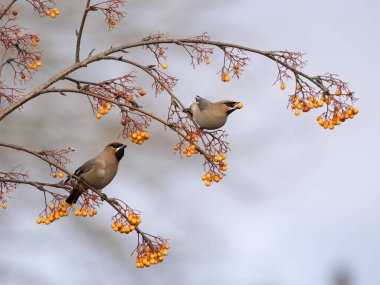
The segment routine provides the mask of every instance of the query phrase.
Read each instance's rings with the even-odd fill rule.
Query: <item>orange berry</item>
[[[57,8],[53,8],[52,11],[54,13],[57,15],[61,14],[60,13],[60,12]]]
[[[64,173],[63,172],[59,172],[58,176],[61,178],[63,178],[64,177]]]
[[[209,58],[207,57],[205,61],[206,64],[209,65],[211,63]]]
[[[96,119],[100,119],[102,116],[102,115],[98,113],[95,115]]]
[[[50,10],[46,10],[45,13],[46,16],[50,16],[51,12]]]
[[[163,69],[167,69],[168,65],[164,63],[165,64],[161,64],[161,66]]]
[[[4,202],[2,205],[3,210],[4,209],[7,209],[8,205],[7,207],[7,203]]]
[[[18,15],[18,11],[14,9],[12,11],[12,15],[17,16]]]
[[[118,22],[114,19],[111,19],[109,22],[109,23],[111,26],[115,26],[117,23]]]
[[[108,112],[108,110],[102,107],[100,109],[100,114],[102,115],[106,115]]]
[[[286,88],[285,82],[284,84],[283,82],[280,86],[281,91],[282,90],[285,90]]]
[[[24,35],[22,34],[18,34],[17,37],[19,40],[24,38]]]
[[[243,108],[243,105],[240,101],[236,106],[236,108],[240,109]]]
[[[148,93],[143,89],[142,88],[139,92],[140,97],[141,96],[144,96]]]
[[[164,51],[162,50],[160,50],[159,53],[160,56],[163,56],[164,55]]]
[[[238,74],[239,73],[239,69],[235,69],[234,67],[234,74]]]
[[[51,11],[50,16],[53,20],[56,16],[56,14],[52,12]]]
[[[339,95],[337,96],[342,95],[342,90],[341,89],[337,89],[335,93],[335,95]]]
[[[226,73],[223,73],[221,77],[221,80],[224,82],[226,82],[230,81],[230,75]]]
[[[53,172],[52,175],[53,178],[56,178],[57,177],[57,173],[55,172]]]
[[[298,110],[296,110],[295,113],[296,116],[299,116],[300,115],[300,111]]]
[[[301,90],[301,87],[298,83],[296,86],[296,90],[299,90],[297,91]]]
[[[20,77],[21,75],[21,79],[25,79],[26,78],[25,74],[21,73]]]
[[[211,184],[211,183],[208,179],[205,183],[205,186],[209,187]]]
[[[112,106],[109,104],[107,104],[106,109],[106,110],[110,111],[108,110],[111,110]]]

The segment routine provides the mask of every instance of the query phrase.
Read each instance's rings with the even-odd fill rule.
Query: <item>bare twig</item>
[[[75,63],[78,63],[80,60],[80,52],[81,40],[84,27],[85,23],[88,13],[90,10],[90,4],[91,0],[87,0],[86,7],[83,14],[79,30],[77,34],[76,50],[75,55]]]
[[[17,0],[11,0],[9,4],[5,7],[0,16],[0,21],[2,18],[7,12],[11,7]]]

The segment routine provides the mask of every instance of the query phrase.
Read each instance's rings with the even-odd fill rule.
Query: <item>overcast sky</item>
[[[114,233],[110,227],[113,211],[104,204],[96,217],[83,219],[71,216],[47,226],[34,223],[43,206],[43,196],[32,188],[19,187],[8,202],[9,209],[0,211],[0,284],[180,284],[331,285],[334,274],[343,268],[352,276],[352,284],[364,285],[379,284],[380,241],[380,190],[377,184],[380,141],[378,111],[380,104],[378,86],[380,75],[379,1],[224,1],[127,1],[127,18],[109,34],[100,15],[93,15],[86,26],[82,51],[85,56],[94,47],[97,53],[106,48],[142,38],[151,33],[167,32],[174,37],[191,37],[207,31],[213,39],[241,44],[264,50],[291,50],[305,52],[308,63],[305,72],[311,75],[337,73],[347,82],[358,97],[359,115],[332,131],[326,131],[316,123],[317,110],[295,117],[287,107],[287,93],[272,85],[277,75],[274,63],[254,55],[242,78],[223,84],[216,73],[222,64],[220,54],[215,54],[211,65],[193,69],[186,54],[175,48],[168,50],[168,70],[180,79],[174,93],[186,103],[191,102],[197,94],[212,100],[231,99],[242,101],[245,108],[232,114],[225,128],[229,134],[228,176],[219,184],[205,189],[200,178],[203,169],[201,158],[181,159],[171,154],[177,138],[157,124],[150,126],[151,139],[141,146],[130,143],[115,180],[105,190],[109,196],[122,198],[133,208],[142,211],[142,230],[170,239],[171,248],[168,256],[162,264],[143,270],[134,268],[135,257],[129,256],[136,245],[136,235],[123,236]],[[74,147],[72,170],[97,153],[120,132],[119,119],[116,111],[98,121],[93,118],[87,99],[76,95],[64,96],[48,94],[29,102],[21,112],[15,112],[0,123],[0,140],[36,149]],[[29,88],[35,87],[74,61],[75,33],[85,1],[56,1],[61,13],[54,21],[36,16],[22,0],[17,6],[29,31],[40,34],[44,65]],[[9,150],[0,149],[0,171],[6,171],[21,163],[34,180],[50,180],[48,168],[34,159]],[[151,82],[142,75],[138,82],[147,88],[148,94],[142,102],[143,108],[165,114],[168,97],[164,94],[155,99],[149,89]],[[124,74],[133,69],[108,64],[79,74],[101,80]],[[130,56],[146,64],[155,63],[139,49],[131,51]]]

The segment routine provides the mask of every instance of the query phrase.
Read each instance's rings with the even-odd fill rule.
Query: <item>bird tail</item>
[[[68,197],[65,201],[68,206],[70,206],[76,203],[82,193],[82,192],[79,185],[78,187],[78,185],[74,187],[72,191]]]

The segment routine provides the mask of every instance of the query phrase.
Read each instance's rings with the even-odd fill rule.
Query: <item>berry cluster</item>
[[[188,135],[186,137],[187,140],[193,142],[198,142],[199,138],[198,137],[195,133],[188,133]]]
[[[128,223],[123,223],[122,220],[118,220],[112,223],[111,226],[114,231],[123,234],[127,234],[134,230],[141,222],[141,218],[135,213],[131,212],[130,214],[129,212],[127,219]]]
[[[141,131],[137,131],[133,133],[131,132],[129,133],[131,140],[131,142],[133,142],[139,145],[141,145],[144,141],[149,139],[149,133],[147,132]]]
[[[324,97],[320,100],[314,97],[310,96],[304,99],[305,98],[299,98],[295,95],[291,95],[290,99],[292,103],[290,106],[294,111],[295,108],[295,114],[296,116],[300,115],[300,112],[308,112],[312,109],[315,108],[319,108],[323,106],[324,104]],[[329,100],[326,103],[330,104]]]
[[[224,161],[226,158],[225,154],[221,154],[223,155],[217,156],[214,157],[214,161],[218,163],[218,166],[221,171],[227,171],[227,163]]]
[[[80,216],[85,217],[87,216],[92,217],[96,215],[97,214],[97,210],[95,209],[91,210],[88,208],[84,208],[80,210],[75,210],[74,213],[75,216]]]
[[[357,115],[359,111],[358,109],[351,106],[347,109],[345,111],[340,108],[339,106],[335,106],[332,119],[328,119],[324,120],[321,115],[317,117],[317,121],[323,128],[333,130],[335,126],[339,125],[347,119],[353,119],[355,115]]]
[[[201,180],[205,181],[205,184],[207,187],[211,185],[212,182],[216,182],[217,183],[225,176],[221,173],[217,174],[217,173],[208,172],[201,176]],[[227,162],[224,161],[226,158],[225,154],[221,154],[223,155],[213,157],[214,162],[218,164],[218,167],[220,171],[227,171]]]
[[[106,115],[110,111],[112,107],[111,105],[104,102],[103,101],[101,108],[100,106],[99,112],[95,115],[96,119],[101,119],[102,116]]]
[[[161,244],[156,248],[158,249],[153,250],[148,246],[141,246],[138,250],[138,255],[136,258],[136,267],[139,268],[149,267],[152,264],[156,264],[161,263],[164,259],[164,255],[165,257],[168,253],[168,249],[170,248],[169,244],[165,243],[166,244]]]
[[[205,181],[205,185],[208,187],[210,186],[212,182],[216,182],[217,183],[222,179],[224,175],[222,173],[218,174],[213,174],[209,172],[202,175],[201,179],[204,181]]]
[[[196,154],[200,153],[199,152],[196,147],[196,145],[192,144],[191,144],[186,148],[182,149],[182,151],[187,157],[191,157],[191,155]]]
[[[338,99],[341,95],[352,96],[352,92],[348,91],[347,90],[347,94],[343,94],[342,89],[337,89],[334,95],[333,94],[327,95],[322,95],[319,100],[315,97],[311,96],[299,97],[296,95],[302,93],[302,88],[298,83],[296,86],[296,94],[290,96],[290,106],[294,112],[295,115],[298,116],[303,112],[309,112],[311,109],[318,108],[325,106],[327,107],[327,111],[322,115],[317,117],[317,122],[324,128],[333,130],[335,126],[339,125],[347,119],[352,119],[358,114],[359,110],[342,102]],[[286,86],[283,82],[280,86],[280,90],[285,90]]]
[[[62,203],[57,207],[54,205],[53,204],[49,206],[50,211],[49,215],[47,215],[47,211],[45,211],[46,215],[41,215],[36,221],[37,224],[41,224],[42,223],[46,225],[48,225],[53,222],[60,219],[61,217],[65,217],[68,216],[69,212],[66,206]]]
[[[194,142],[198,142],[199,138],[195,133],[192,133],[187,130],[185,131],[187,132],[186,139],[191,143],[186,149],[186,147],[182,149],[182,152],[188,157],[189,157],[193,154],[198,154],[199,152],[197,149],[196,144],[195,146]],[[183,143],[181,141],[180,143],[174,146],[172,150],[176,151],[180,148]],[[184,127],[186,128],[185,125]]]
[[[45,13],[46,16],[50,16],[53,20],[58,14],[59,16],[60,12],[57,8],[54,8],[50,10],[46,10]]]

